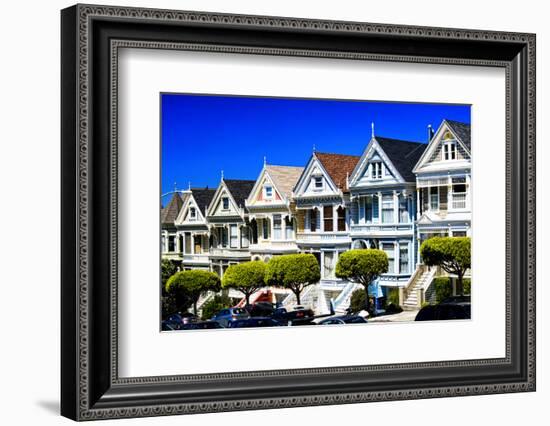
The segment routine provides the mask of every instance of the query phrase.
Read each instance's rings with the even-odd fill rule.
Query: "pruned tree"
[[[295,294],[296,298],[297,304],[301,304],[300,296],[303,290],[308,286],[317,283],[320,279],[320,268],[316,258],[311,254],[290,254],[288,255],[274,256],[268,262],[265,275],[265,284],[289,289]]]
[[[266,264],[261,261],[250,261],[238,264],[230,265],[223,276],[222,283],[222,288],[233,288],[243,293],[246,300],[246,304],[250,305],[250,296],[261,288],[266,286],[264,279],[265,278]]]
[[[166,283],[166,291],[175,297],[178,308],[183,304],[187,298],[191,299],[195,316],[197,313],[197,302],[202,293],[208,291],[220,291],[220,280],[217,274],[204,270],[187,270],[176,273],[170,277]]]
[[[365,307],[368,312],[371,312],[368,290],[368,286],[377,279],[382,274],[388,272],[388,257],[384,251],[376,249],[353,249],[345,252],[340,255],[337,263],[335,273],[338,278],[345,279],[363,285],[365,292]]]
[[[467,270],[471,268],[471,241],[470,237],[432,237],[422,243],[420,250],[423,263],[429,266],[439,266],[448,273],[452,274],[456,274],[461,294],[463,293],[463,279]]]

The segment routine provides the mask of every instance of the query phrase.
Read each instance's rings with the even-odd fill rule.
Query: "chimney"
[[[432,139],[434,135],[434,131],[431,124],[429,124],[427,128],[428,137],[428,141],[429,143]]]

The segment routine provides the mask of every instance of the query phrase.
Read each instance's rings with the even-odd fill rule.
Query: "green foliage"
[[[177,267],[174,262],[171,261],[167,259],[162,259],[161,262],[161,282],[164,289],[164,285],[165,286],[168,279],[177,272]]]
[[[300,304],[300,294],[305,287],[320,281],[320,269],[316,258],[311,254],[290,254],[288,255],[274,256],[269,260],[265,273],[265,283],[268,285],[276,286],[290,289],[296,295],[297,303]]]
[[[471,280],[467,278],[466,277],[463,281],[463,293],[466,295],[470,295],[471,293]]]
[[[210,300],[203,305],[202,310],[202,319],[205,320],[212,318],[212,316],[221,310],[232,306],[232,302],[230,298],[226,295],[220,294],[222,295],[216,295]]]
[[[384,251],[376,249],[353,249],[345,252],[340,255],[337,263],[335,273],[338,278],[347,279],[353,282],[359,283],[366,287],[375,280],[382,274],[388,272],[388,258]]]
[[[350,303],[350,311],[353,313],[357,313],[365,309],[366,309],[366,292],[362,289],[356,289],[358,290],[354,290],[351,296]]]
[[[234,288],[242,292],[246,299],[246,303],[249,304],[249,299],[251,295],[261,288],[265,286],[265,280],[266,264],[261,261],[251,261],[238,264],[230,265],[224,274],[222,282],[222,288]]]
[[[209,291],[220,291],[220,280],[217,274],[204,270],[188,270],[184,271],[178,272],[170,277],[167,281],[165,287],[167,293],[175,297],[176,301],[176,305],[179,309],[185,299],[191,299],[194,306],[194,311],[196,315],[196,304],[202,292]]]
[[[452,286],[449,277],[438,277],[433,279],[433,283],[435,291],[436,299],[436,303],[439,303],[446,298],[452,295]]]
[[[385,309],[387,313],[397,313],[402,312],[402,308],[400,307],[399,300],[399,289],[397,288],[391,288],[388,290],[388,294],[386,300],[386,304]]]

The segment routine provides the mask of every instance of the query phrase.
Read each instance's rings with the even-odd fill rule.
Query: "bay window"
[[[382,196],[382,223],[394,223],[394,206],[393,195],[389,194],[387,194]]]
[[[273,239],[276,240],[280,240],[282,236],[281,233],[281,225],[282,221],[280,213],[275,215],[273,215]]]
[[[333,208],[330,204],[329,206],[324,206],[323,211],[324,231],[327,232],[332,232],[333,230]]]
[[[394,243],[382,243],[381,245],[381,249],[385,252],[388,258],[388,273],[392,274],[393,273],[395,272],[394,255],[395,257],[394,250]]]
[[[238,234],[238,229],[237,225],[230,225],[230,248],[238,248],[238,239],[239,241]]]

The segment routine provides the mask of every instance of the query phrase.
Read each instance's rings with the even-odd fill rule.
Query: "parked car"
[[[451,303],[462,304],[466,303],[469,304],[471,303],[471,297],[468,295],[459,295],[455,296],[451,296],[444,299],[440,304],[447,304]]]
[[[272,318],[268,317],[253,317],[246,319],[242,319],[229,322],[228,328],[242,328],[263,327],[270,327],[286,325],[287,324],[282,324]]]
[[[250,318],[250,314],[243,308],[227,308],[223,309],[211,318],[212,321],[217,321],[220,325],[224,327],[228,327],[228,324],[232,321],[242,319],[246,319]]]
[[[271,317],[276,321],[285,324],[291,323],[291,325],[313,325],[314,314],[311,309],[305,309],[288,311],[284,308],[281,307],[274,310],[274,311]]]
[[[176,322],[164,320],[161,324],[161,331],[171,331],[180,330],[183,325],[181,322]]]
[[[275,307],[272,303],[268,302],[257,302],[246,306],[245,308],[251,317],[268,317],[272,315],[275,309]]]
[[[351,324],[367,323],[367,320],[363,316],[355,315],[344,315],[340,316],[335,316],[327,318],[319,322],[319,325]]]
[[[444,320],[467,319],[471,319],[471,304],[466,302],[459,303],[447,302],[436,305],[429,305],[422,308],[418,313],[414,321],[425,321]]]
[[[198,321],[200,322],[195,322],[182,325],[180,329],[183,330],[194,330],[215,329],[219,329],[224,328],[219,322],[215,321]]]
[[[183,313],[179,313],[173,314],[168,316],[165,320],[170,322],[175,323],[185,324],[198,321],[200,320],[199,317],[189,312],[185,312]]]

